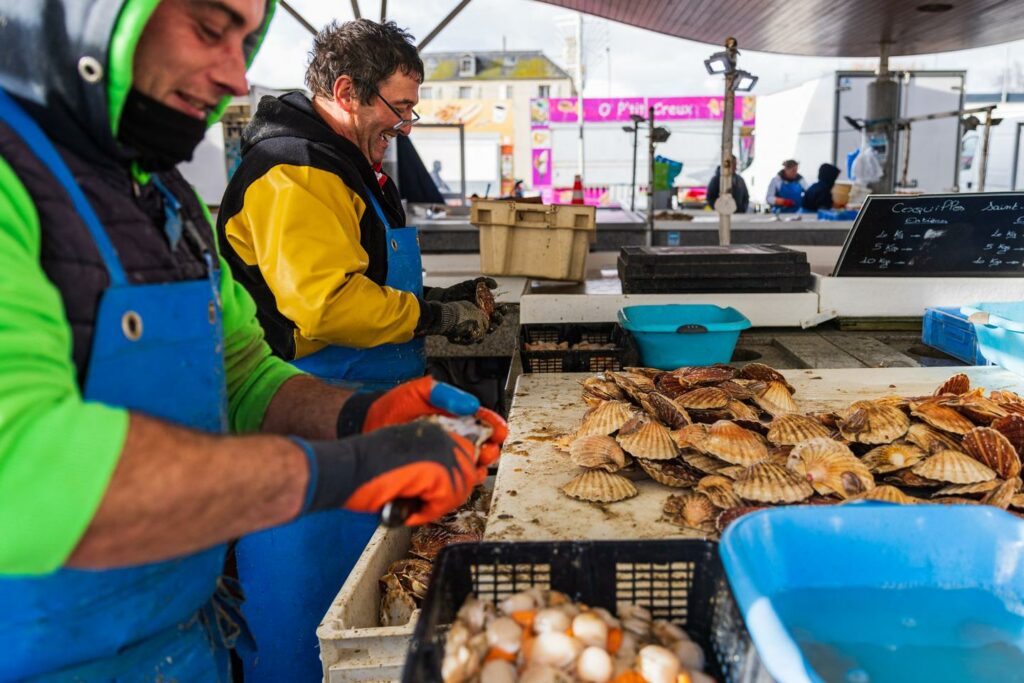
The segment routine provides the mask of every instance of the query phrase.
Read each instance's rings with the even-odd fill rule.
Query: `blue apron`
[[[224,623],[212,602],[223,567],[225,545],[184,557],[135,567],[99,571],[62,569],[45,576],[0,577],[0,682],[25,679],[51,682],[80,681],[129,683],[160,680],[212,682],[230,679],[227,650],[213,633]],[[63,187],[90,231],[111,280],[99,303],[83,395],[83,399],[126,408],[195,428],[219,432],[226,426],[226,392],[218,279],[209,250],[205,251],[209,275],[202,280],[132,286],[99,220],[62,159],[41,130],[4,91],[0,90],[0,116],[23,140]],[[179,205],[163,187],[170,224],[180,225]]]
[[[246,683],[319,680],[322,673],[315,630],[378,525],[378,516],[341,510],[322,512],[240,539],[235,548],[240,583],[247,597],[241,608],[256,643],[255,653],[240,647]],[[386,389],[425,374],[424,342],[420,337],[407,342],[364,349],[330,346],[299,360],[294,365],[331,383],[358,383],[361,390]],[[423,296],[422,267],[416,227],[392,228],[372,191],[368,191],[374,211],[385,228],[388,251],[387,286]]]
[[[799,180],[784,180],[775,196],[794,201],[794,205],[790,207],[774,207],[779,213],[793,213],[798,212],[801,208],[804,190]]]

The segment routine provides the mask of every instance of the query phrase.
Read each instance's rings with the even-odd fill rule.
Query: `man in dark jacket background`
[[[807,189],[802,200],[802,208],[807,211],[815,212],[821,209],[829,209],[833,208],[832,189],[840,173],[840,169],[830,163],[824,163],[819,167],[818,180]]]
[[[749,193],[745,182],[735,169],[738,169],[736,157],[732,155],[732,165],[733,169],[731,193],[736,203],[736,213],[747,213],[749,206]],[[721,170],[720,165],[716,171],[707,188],[706,200],[710,208],[714,211],[714,206],[720,194]]]

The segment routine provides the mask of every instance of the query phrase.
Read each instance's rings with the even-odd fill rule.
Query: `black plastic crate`
[[[807,291],[812,286],[812,278],[808,275],[789,277],[771,277],[679,280],[675,279],[644,279],[622,280],[622,290],[624,294],[714,293],[786,293]]]
[[[589,372],[618,371],[625,367],[639,365],[639,351],[630,334],[614,323],[567,323],[563,324],[525,324],[521,326],[519,345],[524,373]],[[527,351],[524,344],[537,342],[567,342],[570,348],[548,351]],[[614,349],[578,350],[571,347],[581,342],[608,343],[616,344]]]
[[[413,635],[402,678],[403,683],[441,683],[440,671],[447,628],[470,593],[496,604],[509,595],[534,586],[558,590],[575,600],[615,611],[618,602],[632,602],[650,609],[655,618],[669,620],[684,629],[706,652],[708,673],[721,683],[737,683],[760,671],[760,663],[727,584],[715,543],[707,541],[677,540],[498,543],[455,544],[443,549],[435,562],[430,585]]]

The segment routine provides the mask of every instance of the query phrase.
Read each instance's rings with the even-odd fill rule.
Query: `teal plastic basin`
[[[632,334],[639,347],[643,364],[649,367],[668,370],[688,365],[704,365],[729,362],[741,331],[751,327],[751,322],[735,308],[703,304],[630,305],[618,311],[619,324]]]
[[[962,307],[961,312],[969,317],[974,326],[977,337],[978,349],[985,359],[1019,375],[1024,375],[1024,302],[985,302]]]

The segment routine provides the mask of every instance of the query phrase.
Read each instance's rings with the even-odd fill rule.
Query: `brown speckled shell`
[[[990,424],[990,427],[1004,435],[1010,442],[1019,455],[1024,449],[1024,417],[1016,414],[1012,414],[1005,417],[997,419]]]
[[[637,490],[633,484],[623,476],[607,472],[603,470],[588,470],[578,475],[564,485],[560,489],[565,495],[580,500],[591,502],[611,503],[627,499],[637,495]]]
[[[733,490],[744,500],[756,502],[781,503],[795,503],[806,499],[814,495],[814,490],[808,482],[789,470],[773,463],[759,462],[748,467],[733,484]]]
[[[1003,479],[1009,479],[1017,476],[1021,470],[1021,460],[1016,450],[1008,438],[998,431],[987,427],[975,427],[964,436],[962,444],[964,452],[991,468]]]
[[[653,480],[663,485],[675,488],[684,488],[693,486],[704,476],[703,472],[681,460],[652,460],[636,459],[638,466]]]
[[[953,450],[944,450],[931,455],[910,469],[913,473],[925,478],[949,483],[962,484],[976,483],[993,479],[997,476],[995,471],[965,453]]]

